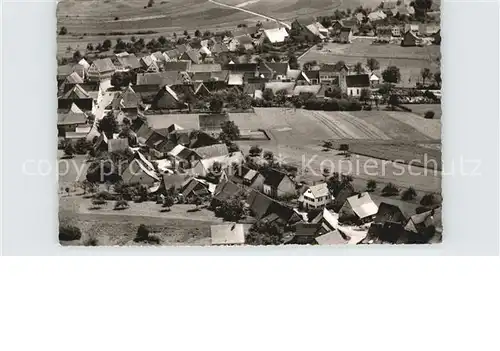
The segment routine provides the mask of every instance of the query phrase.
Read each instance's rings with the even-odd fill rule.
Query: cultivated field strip
[[[364,139],[387,140],[392,139],[379,129],[372,125],[345,112],[333,112],[313,111],[314,116],[333,133],[334,137],[332,138],[343,139]]]
[[[340,123],[336,121],[332,121],[330,116],[325,113],[321,111],[312,111],[312,113],[320,123],[321,123],[333,133],[334,138],[343,139],[353,138],[357,138],[352,131],[348,131],[344,128],[339,127]]]
[[[439,120],[429,119],[425,119],[421,117],[414,114],[409,113],[395,112],[387,112],[388,116],[406,124],[414,128],[418,131],[432,139],[437,140],[441,140],[441,123]]]
[[[363,132],[366,137],[365,139],[375,139],[388,140],[392,139],[379,129],[371,124],[368,123],[346,112],[337,112],[338,115],[346,121],[346,123],[349,123]]]

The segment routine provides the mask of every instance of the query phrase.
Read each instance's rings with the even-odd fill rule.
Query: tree
[[[362,90],[361,88],[359,100],[364,102],[369,101],[371,100],[372,94],[370,89],[364,88]]]
[[[198,196],[196,196],[194,200],[194,203],[196,207],[196,210],[199,210],[199,206],[201,206],[203,202],[201,198]]]
[[[405,201],[409,201],[414,199],[417,195],[415,189],[412,187],[411,187],[402,192],[401,199]]]
[[[235,143],[234,142],[230,142],[227,144],[228,150],[231,154],[232,153],[240,151],[240,150],[239,146]]]
[[[423,68],[421,71],[421,76],[423,81],[423,85],[425,85],[425,82],[426,80],[431,78],[432,76],[432,74],[429,68]]]
[[[154,0],[149,0],[147,6],[148,7],[152,7],[154,4]]]
[[[317,61],[313,60],[314,61],[309,61],[303,64],[303,69],[306,70],[311,70],[311,68],[317,65]]]
[[[290,53],[288,63],[289,63],[290,69],[299,69],[299,65],[298,60],[296,55]]]
[[[429,111],[431,110],[427,111],[426,110],[424,117],[424,118],[429,119],[433,119],[435,115],[434,111]]]
[[[78,240],[80,239],[82,235],[81,231],[78,227],[74,226],[61,224],[59,227],[59,240],[64,241],[69,241]]]
[[[398,95],[392,94],[389,98],[388,103],[392,108],[394,111],[395,106],[398,106],[400,102],[399,103],[399,99]]]
[[[73,60],[75,61],[79,61],[82,57],[81,52],[78,50],[74,52],[73,56]]]
[[[65,156],[69,157],[73,157],[73,156],[75,153],[75,149],[72,143],[70,141],[66,146],[64,150],[64,152]]]
[[[249,151],[250,155],[250,156],[254,157],[259,156],[262,154],[262,148],[257,145],[255,145],[251,147]]]
[[[215,113],[219,113],[221,112],[223,108],[224,102],[220,97],[221,96],[214,96],[210,101],[209,105],[210,111]]]
[[[368,180],[367,183],[366,187],[366,191],[371,192],[375,191],[375,190],[377,186],[377,184],[375,180]]]
[[[268,161],[272,161],[274,160],[274,156],[273,152],[268,150],[269,151],[265,151],[263,155],[264,159]]]
[[[269,88],[266,89],[265,88],[262,94],[262,98],[266,101],[273,101],[275,96],[273,90]]]
[[[363,66],[361,62],[357,62],[354,67],[354,70],[358,75],[363,73],[364,71],[364,70]]]
[[[188,36],[189,34],[187,30],[184,30],[183,34],[184,36]]]
[[[210,30],[205,30],[203,34],[203,37],[210,37],[212,33],[211,34]]]
[[[141,224],[138,228],[134,241],[139,242],[141,242],[148,241],[150,232],[148,228],[143,224]]]
[[[217,215],[221,216],[225,221],[236,221],[240,220],[243,216],[245,211],[244,210],[244,203],[241,196],[239,194],[235,194],[221,204],[221,206],[216,209]]]
[[[102,47],[104,51],[106,51],[110,49],[112,45],[111,41],[108,39],[107,39],[103,41]]]
[[[434,80],[439,87],[441,87],[441,72],[439,71],[434,73]]]
[[[332,19],[329,17],[322,17],[320,22],[323,27],[328,28],[332,26]]]
[[[226,142],[229,141],[233,141],[239,138],[240,136],[240,132],[239,127],[233,122],[235,121],[226,121],[221,124],[221,129],[222,131],[220,135],[220,139]]]
[[[335,68],[338,72],[339,71],[345,66],[346,66],[346,65],[345,61],[341,60],[339,61],[335,64]]]
[[[326,182],[327,177],[330,175],[331,171],[329,168],[325,167],[322,170],[322,175],[324,178]]]
[[[423,206],[429,207],[433,206],[438,205],[440,204],[440,200],[437,195],[433,194],[434,193],[431,193],[424,195],[419,203]]]
[[[258,222],[250,228],[248,235],[245,238],[245,243],[249,245],[280,245],[282,242],[283,234],[283,230],[279,226],[274,223],[266,223]]]
[[[87,46],[87,50],[90,51],[94,51],[94,47],[92,43],[88,43]]]
[[[172,196],[168,195],[163,199],[163,202],[162,207],[166,208],[169,212],[170,210],[170,209],[174,204],[174,198]]]
[[[99,132],[101,132],[105,133],[108,138],[112,138],[113,137],[113,133],[117,133],[119,129],[118,128],[118,122],[112,111],[109,113],[100,120],[97,123],[97,128]]]
[[[167,39],[163,36],[160,36],[158,39],[158,41],[162,46],[166,44],[167,43]]]
[[[397,186],[392,183],[388,183],[382,190],[382,195],[385,196],[394,196],[399,194],[399,190]]]
[[[196,29],[194,34],[196,38],[197,37],[201,37],[201,33],[200,30]]]
[[[389,66],[382,72],[382,76],[385,82],[392,83],[397,83],[400,81],[401,77],[400,71],[398,67],[394,66]]]
[[[67,28],[63,26],[63,27],[60,28],[59,35],[66,35],[68,33]]]
[[[114,210],[123,210],[128,208],[129,206],[128,202],[125,200],[121,199],[116,201],[114,206]]]

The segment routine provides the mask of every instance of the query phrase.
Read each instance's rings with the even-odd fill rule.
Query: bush
[[[382,195],[385,196],[394,196],[399,194],[399,190],[397,186],[392,183],[388,183],[382,190]]]
[[[440,204],[440,200],[437,195],[431,193],[423,196],[420,202],[421,205],[424,206],[429,207],[433,206],[438,205]]]
[[[250,148],[249,152],[251,157],[260,156],[262,153],[262,148],[257,145],[255,145]]]
[[[67,28],[63,26],[63,28],[62,26],[59,32],[59,35],[66,35],[68,33]]]
[[[401,199],[405,201],[413,200],[417,195],[415,189],[412,187],[410,187],[402,193]]]
[[[134,241],[148,241],[149,234],[150,232],[148,228],[143,224],[141,224],[138,228]]]
[[[377,186],[377,184],[375,180],[370,180],[368,181],[367,182],[366,189],[369,193],[370,192],[376,191],[375,190]]]
[[[59,240],[64,241],[71,241],[78,240],[82,237],[81,231],[78,227],[67,225],[60,225],[59,230]]]
[[[99,241],[97,237],[97,236],[93,233],[89,235],[85,237],[85,238],[83,241],[83,245],[86,246],[90,246],[94,247],[99,245]]]
[[[429,119],[433,119],[435,115],[436,114],[432,111],[429,111],[425,112],[424,118]]]
[[[114,210],[120,210],[127,209],[129,206],[128,202],[125,200],[117,200],[115,203]]]

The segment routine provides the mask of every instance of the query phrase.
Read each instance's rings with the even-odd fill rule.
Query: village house
[[[81,85],[77,84],[58,98],[58,109],[67,109],[71,108],[71,105],[74,104],[83,111],[87,111],[89,112],[93,111],[96,101],[88,92],[83,89]]]
[[[209,183],[203,180],[196,178],[192,177],[184,183],[183,189],[182,187],[180,194],[185,201],[190,202],[197,198],[203,198],[207,197],[211,195],[215,189],[215,185]]]
[[[181,54],[179,58],[180,61],[187,61],[191,63],[192,64],[200,64],[201,62],[201,54],[196,50],[188,50]],[[186,69],[187,72],[190,69]]]
[[[265,179],[263,175],[258,171],[250,168],[244,165],[242,165],[236,169],[236,171],[231,172],[230,180],[235,183],[260,191],[263,191],[263,186]]]
[[[126,168],[123,172],[121,176],[123,183],[129,185],[136,184],[140,184],[144,185],[151,186],[155,183],[161,181],[154,171],[155,170],[148,167],[138,158],[134,158]]]
[[[229,154],[229,151],[226,145],[222,143],[219,143],[215,144],[196,148],[192,150],[203,159],[215,157],[225,156]]]
[[[213,195],[212,200],[210,204],[210,208],[215,209],[220,206],[229,201],[236,196],[243,193],[243,189],[237,184],[232,182],[225,179],[221,179],[220,183],[216,186]]]
[[[409,47],[410,46],[419,46],[423,44],[422,40],[415,32],[411,31],[407,31],[407,32],[403,34],[402,40],[401,42],[401,46]]]
[[[320,67],[319,74],[319,82],[322,84],[329,84],[340,87],[343,92],[347,91],[346,81],[346,77],[348,73],[348,68],[346,65],[340,66],[336,64],[324,64]]]
[[[287,80],[287,75],[290,68],[288,62],[262,62],[259,68],[260,70],[260,74],[264,76],[264,78],[268,78],[270,80],[275,80],[282,81]]]
[[[264,223],[274,223],[283,227],[295,224],[301,220],[301,217],[291,208],[255,190],[252,190],[247,199],[247,203],[252,214],[256,219]]]
[[[371,222],[378,211],[378,207],[373,201],[368,193],[366,192],[349,197],[342,207],[339,212],[339,222],[360,223]]]
[[[330,246],[331,245],[345,245],[349,243],[349,238],[348,238],[341,232],[337,230],[334,230],[324,234],[316,237],[315,240],[318,245]]]
[[[115,56],[112,60],[114,65],[115,65],[117,71],[123,71],[136,70],[141,68],[141,64],[139,60],[136,56],[135,54],[131,54],[124,52],[126,53],[116,54]]]
[[[372,87],[372,88],[378,85],[380,81],[380,79],[375,73],[371,73],[369,77],[370,83],[370,87]]]
[[[210,173],[214,164],[216,163],[220,165],[222,170],[226,170],[231,167],[235,165],[242,165],[245,161],[244,155],[239,151],[226,155],[208,158],[199,160],[194,163],[191,170],[193,174],[201,176],[205,176]]]
[[[351,27],[342,27],[340,30],[337,40],[340,43],[350,43],[352,42],[353,32]]]
[[[72,103],[69,109],[62,110],[58,110],[58,123],[57,121],[58,135],[60,137],[66,137],[67,132],[76,132],[77,127],[82,127],[87,125],[88,118],[86,114],[74,103]]]
[[[277,199],[283,198],[292,197],[296,196],[297,192],[295,184],[291,178],[285,173],[275,169],[269,169],[262,173],[265,179],[263,185],[263,192],[264,194]]]
[[[152,109],[165,110],[173,109],[177,109],[181,108],[185,106],[180,100],[176,92],[166,85],[161,89],[159,90],[152,103]]]
[[[291,35],[296,38],[300,40],[308,41],[321,40],[325,39],[328,35],[328,30],[321,25],[315,18],[309,17],[295,19],[291,24]]]
[[[245,244],[245,228],[243,224],[229,223],[225,223],[227,224],[213,225],[211,227],[211,241],[212,245],[241,245]]]
[[[317,185],[308,186],[299,198],[299,205],[300,203],[305,210],[322,208],[329,204],[333,199],[331,194],[326,183],[315,184]]]
[[[393,34],[393,31],[391,26],[378,26],[376,30],[377,37],[377,41],[382,42],[388,43],[391,42]]]
[[[318,227],[319,227],[317,223],[311,223],[299,222],[294,224],[292,228],[293,233],[289,237],[284,240],[284,244],[307,245],[311,245],[316,243],[315,238],[317,237]]]
[[[88,70],[88,74],[89,80],[94,80],[101,81],[106,79],[110,79],[113,74],[115,73],[116,69],[115,65],[113,63],[110,58],[106,58],[102,59],[94,60]]]
[[[359,75],[350,75],[346,76],[347,95],[350,96],[355,97],[359,97],[362,89],[369,89],[370,87],[370,82],[369,75],[367,74],[361,74]]]
[[[289,37],[288,33],[284,27],[278,27],[280,28],[276,28],[264,30],[263,34],[264,38],[264,43],[275,44],[280,44],[284,43],[287,38]]]

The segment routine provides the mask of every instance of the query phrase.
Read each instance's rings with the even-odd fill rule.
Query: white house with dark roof
[[[362,74],[360,75],[350,75],[346,76],[347,95],[350,96],[355,97],[359,97],[361,93],[361,90],[364,89],[370,88],[370,78],[368,74]]]
[[[89,80],[101,80],[110,79],[113,74],[117,71],[115,66],[110,58],[106,58],[102,59],[94,60],[88,70],[88,74]]]
[[[315,209],[322,208],[329,204],[333,199],[331,194],[326,183],[322,183],[311,186],[308,186],[305,192],[299,197],[299,201],[305,209]]]

